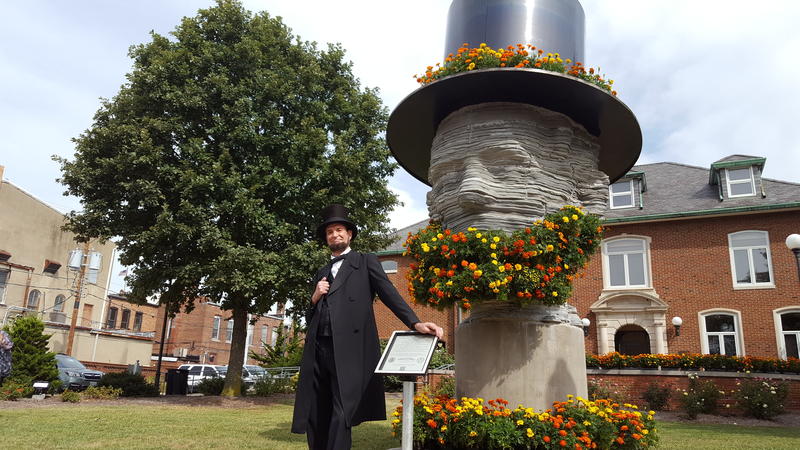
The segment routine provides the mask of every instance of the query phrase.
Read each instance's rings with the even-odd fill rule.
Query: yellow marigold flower
[[[475,237],[477,238],[481,238],[482,237],[482,233],[476,233]]]
[[[447,287],[448,286],[452,286],[453,284],[454,283],[450,280],[445,283]]]
[[[498,242],[500,241],[500,237],[496,236],[494,238],[493,236],[493,240],[494,242]]]
[[[480,270],[475,270],[473,273],[474,276],[479,277],[482,275],[482,271]]]
[[[497,257],[496,253],[492,253],[490,254],[491,258],[496,259]]]
[[[583,424],[585,426],[590,426],[591,424],[591,422],[587,420],[588,421],[584,421]]]
[[[517,420],[516,423],[517,426],[520,426],[524,424],[524,421],[522,420]]]
[[[401,422],[400,419],[395,419],[391,422],[394,424],[397,424]]]
[[[498,269],[499,272],[503,273],[505,271],[505,267],[503,266],[499,266]]]
[[[473,431],[470,431],[469,435],[470,437],[474,437],[477,436],[477,432]]]
[[[496,260],[492,260],[492,264],[497,265],[500,263]]]
[[[441,239],[443,238],[443,234],[439,233],[437,234],[437,238]]]
[[[397,417],[401,414],[397,411],[394,411],[392,415],[395,417]]]
[[[430,248],[427,243],[423,243],[422,245],[421,243],[421,247],[423,251],[424,252],[429,252]]]
[[[572,219],[577,221],[579,218],[577,214],[573,214],[571,217]]]
[[[496,287],[496,283],[494,282],[490,282],[489,285],[490,288],[494,289]]]
[[[563,215],[562,219],[564,223],[568,223],[570,219],[568,217],[564,216]]]
[[[436,242],[437,240],[437,238],[436,237],[432,237],[431,240],[431,242]]]
[[[642,434],[646,435],[650,432],[646,429],[642,429]]]
[[[490,248],[494,250],[495,249],[497,248],[496,244],[492,243],[491,245],[490,243]]]
[[[516,271],[522,270],[522,265],[518,263],[514,265],[514,267]]]
[[[475,63],[473,62],[469,64],[468,69],[469,70],[473,70],[475,67]]]
[[[569,269],[569,265],[568,264],[564,264],[564,269]]]
[[[552,244],[551,246],[550,244],[546,246],[546,251],[553,251],[554,248]]]
[[[447,430],[447,426],[445,425],[444,425],[439,429],[443,432]]]
[[[534,437],[534,433],[532,429],[528,428],[527,427],[526,434],[528,438],[532,438]]]
[[[486,238],[482,238],[484,239],[481,239],[482,244],[483,243],[487,243],[487,239]]]
[[[558,296],[558,292],[557,291],[553,291],[552,294],[552,296],[556,297]]]
[[[471,232],[476,230],[476,228],[472,227],[468,227],[467,231]]]

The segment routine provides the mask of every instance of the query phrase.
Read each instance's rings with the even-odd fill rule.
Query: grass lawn
[[[4,409],[0,403],[0,423],[2,431],[0,447],[17,449],[94,448],[152,449],[157,448],[221,448],[306,449],[305,436],[289,433],[293,405],[288,402],[263,406],[230,407],[125,404],[109,406],[85,402],[81,404]],[[661,449],[800,449],[800,430],[788,428],[758,427],[743,427],[731,425],[698,425],[660,422]],[[355,428],[353,434],[355,449],[386,449],[399,446],[399,441],[390,436],[389,421],[365,423]],[[387,406],[392,410],[397,403],[397,399],[389,399]]]

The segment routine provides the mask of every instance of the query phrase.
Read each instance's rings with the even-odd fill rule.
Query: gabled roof
[[[718,167],[755,165],[763,167],[765,158],[746,155],[732,155],[721,159],[712,164],[711,169],[672,162],[664,162],[634,166],[622,179],[629,178],[640,179],[644,185],[645,178],[647,188],[642,190],[642,207],[615,209],[607,208],[604,213],[605,223],[624,223],[708,216],[727,214],[741,214],[750,212],[793,209],[800,210],[800,184],[760,177],[765,196],[735,197],[720,201],[719,186],[709,183],[710,174]],[[424,220],[396,231],[396,241],[379,254],[396,254],[403,252],[403,245],[409,232],[414,233],[427,225],[428,221]]]
[[[720,202],[719,187],[708,183],[710,169],[676,163],[665,162],[636,166],[630,170],[645,172],[648,183],[648,190],[642,193],[642,208],[608,209],[605,213],[606,222],[615,223],[634,221],[654,220],[693,216],[742,213],[754,211],[793,208],[800,208],[800,184],[763,178],[761,180],[765,196],[758,195],[746,197],[727,198]],[[743,157],[746,155],[734,155],[722,163],[760,160],[764,158]]]

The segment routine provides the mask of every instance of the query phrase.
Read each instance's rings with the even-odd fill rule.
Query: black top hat
[[[354,240],[358,232],[357,227],[349,218],[347,208],[339,204],[331,204],[322,211],[323,222],[317,229],[317,235],[324,243],[326,240],[325,234],[327,226],[334,223],[341,223],[345,225],[348,230],[352,231],[352,240]]]

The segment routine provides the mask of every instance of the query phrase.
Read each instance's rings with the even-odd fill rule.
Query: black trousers
[[[332,336],[317,336],[315,351],[314,377],[313,382],[316,402],[311,405],[307,435],[309,450],[350,450],[352,445],[351,428],[347,427],[339,389],[333,350]]]

